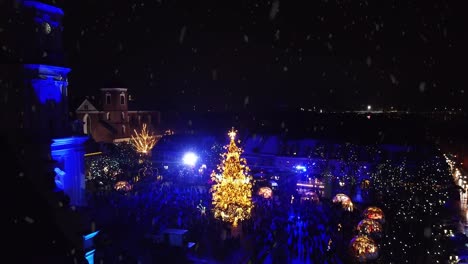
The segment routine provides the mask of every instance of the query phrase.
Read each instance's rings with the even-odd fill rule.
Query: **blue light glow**
[[[69,68],[63,67],[53,66],[42,64],[25,64],[24,67],[29,70],[34,70],[39,72],[39,74],[55,76],[60,76],[65,78],[68,73],[69,73],[71,69]]]
[[[55,183],[57,187],[59,190],[63,190],[64,188],[63,182],[64,180],[64,176],[67,174],[59,168],[55,167],[57,168],[54,168],[54,172],[56,173],[55,179]]]
[[[89,137],[69,137],[65,138],[57,138],[53,139],[53,143],[51,144],[52,150],[53,152],[62,149],[68,149],[72,150],[75,146],[77,147],[82,145],[85,141],[89,139]]]
[[[297,165],[294,167],[298,170],[300,170],[304,172],[307,170],[305,166],[301,165]]]
[[[24,1],[23,4],[26,7],[31,7],[44,12],[52,14],[60,15],[64,15],[64,14],[63,10],[57,7],[45,4],[40,2],[34,1]]]
[[[94,257],[95,249],[91,250],[85,253],[85,257],[89,264],[94,264]]]
[[[83,236],[84,240],[88,240],[93,238],[99,233],[99,229],[98,231],[93,232],[89,234]]]

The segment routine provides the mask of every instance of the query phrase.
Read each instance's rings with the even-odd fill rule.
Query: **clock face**
[[[52,29],[49,23],[45,22],[41,25],[43,26],[43,30],[45,34],[50,34],[50,33]]]

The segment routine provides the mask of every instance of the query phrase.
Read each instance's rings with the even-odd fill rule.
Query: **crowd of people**
[[[354,233],[353,223],[357,221],[358,217],[357,213],[345,211],[340,207],[326,200],[322,201],[302,201],[285,202],[268,200],[261,198],[256,200],[256,206],[252,221],[252,228],[250,232],[254,237],[257,246],[253,255],[254,263],[346,263],[343,259],[347,257],[347,247]]]
[[[189,185],[154,182],[142,184],[140,188],[136,185],[131,192],[118,192],[114,190],[95,192],[89,196],[89,214],[102,232],[97,240],[96,262],[100,260],[124,263],[153,263],[157,259],[164,257],[170,258],[174,261],[190,263],[189,258],[207,260],[213,263],[297,263],[346,263],[348,244],[354,233],[354,227],[359,220],[357,213],[349,212],[327,200],[313,201],[290,200],[283,197],[264,198],[260,196],[254,196],[255,207],[251,219],[241,223],[237,231],[230,226],[214,219],[210,213],[211,196],[208,185]],[[188,230],[186,240],[196,243],[191,249],[174,252],[164,246],[162,232],[167,228],[175,228]]]
[[[113,243],[101,243],[102,245],[111,244],[111,246],[103,246],[103,250],[97,252],[97,258],[114,259],[119,259],[117,252],[125,252],[125,255],[134,256],[142,261],[158,256],[150,255],[155,252],[151,243],[145,246],[145,242],[158,242],[163,238],[159,236],[166,228],[176,228],[189,230],[188,239],[199,240],[206,226],[203,221],[209,221],[202,209],[209,202],[209,194],[207,189],[200,186],[175,186],[168,184],[162,184],[152,183],[140,189],[125,193],[113,191],[97,192],[90,196],[89,204],[92,211],[88,213],[102,229],[102,233],[108,236],[107,241]]]

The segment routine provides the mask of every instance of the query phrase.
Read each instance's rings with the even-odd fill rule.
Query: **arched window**
[[[83,118],[83,133],[87,135],[91,134],[91,120],[89,115],[87,113]]]
[[[125,125],[122,125],[122,135],[125,135],[126,133],[126,129]]]
[[[106,104],[109,104],[107,105],[111,104],[111,94],[110,93],[106,93]]]
[[[106,115],[106,119],[109,120],[110,120],[110,112],[107,112]]]
[[[123,112],[121,112],[121,119],[124,120],[125,120],[125,113]]]
[[[122,92],[120,95],[120,103],[121,105],[125,104],[125,93]]]

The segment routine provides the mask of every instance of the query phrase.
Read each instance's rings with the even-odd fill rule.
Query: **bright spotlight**
[[[195,166],[196,163],[198,159],[198,156],[195,154],[191,152],[187,152],[183,157],[183,162],[185,165],[194,166]]]

